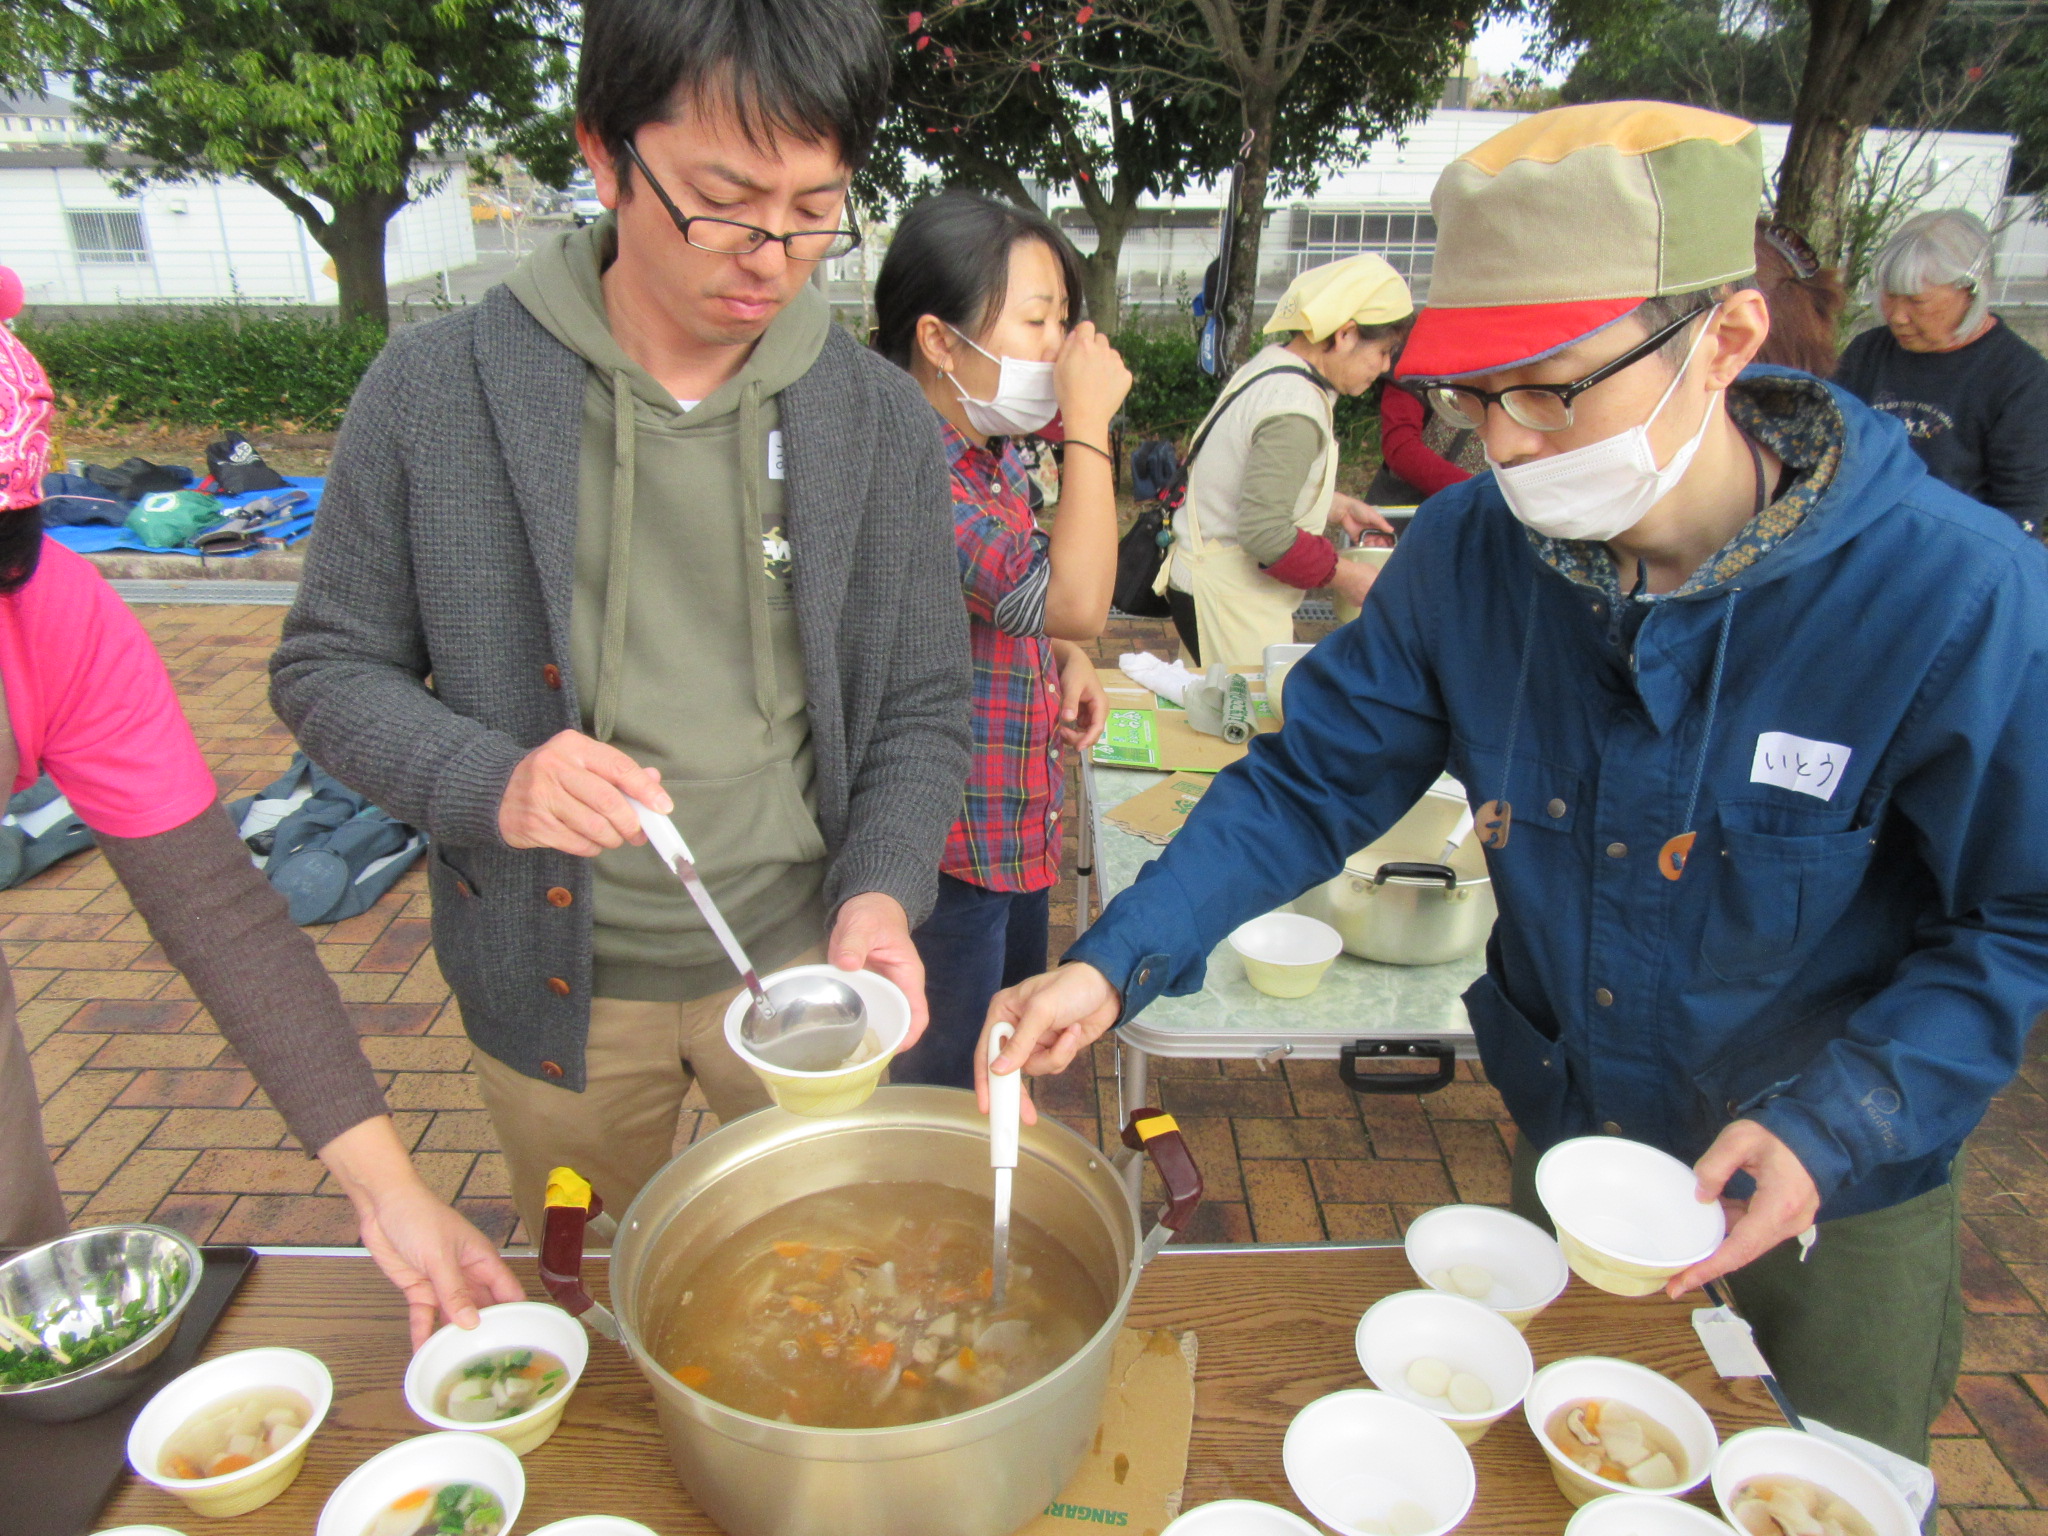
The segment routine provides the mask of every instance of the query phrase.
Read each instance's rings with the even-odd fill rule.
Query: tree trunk
[[[1890,0],[1873,23],[1870,0],[1807,0],[1810,36],[1786,151],[1778,176],[1777,217],[1799,228],[1825,263],[1837,264],[1844,254],[1848,203],[1861,141],[1896,82],[1920,52],[1932,24],[1949,0]]]
[[[1114,335],[1120,326],[1119,264],[1124,231],[1113,231],[1098,225],[1096,251],[1082,257],[1086,315],[1104,335]]]
[[[380,328],[388,328],[389,305],[385,263],[386,228],[390,219],[405,205],[405,196],[373,191],[336,204],[324,230],[314,230],[317,240],[333,259],[339,288],[340,319],[345,323],[361,319],[372,320]]]
[[[1249,149],[1237,171],[1233,206],[1225,214],[1231,222],[1229,237],[1230,263],[1225,290],[1220,297],[1222,374],[1226,377],[1244,362],[1251,352],[1253,311],[1258,297],[1261,239],[1266,213],[1266,191],[1270,177],[1276,102],[1247,96],[1244,101],[1244,121],[1252,137]]]

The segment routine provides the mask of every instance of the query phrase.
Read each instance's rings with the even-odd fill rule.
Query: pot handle
[[[581,1278],[585,1229],[589,1219],[601,1213],[604,1204],[588,1182],[569,1167],[557,1167],[550,1171],[545,1194],[545,1212],[539,1264],[541,1280],[552,1298],[566,1312],[581,1319],[593,1332],[619,1342],[619,1329],[613,1314],[591,1298]]]
[[[1447,890],[1456,891],[1460,879],[1449,866],[1439,863],[1397,861],[1380,865],[1371,880],[1375,886],[1384,885],[1390,878],[1422,879],[1441,882]]]
[[[1338,1063],[1339,1080],[1358,1094],[1425,1094],[1442,1088],[1454,1080],[1455,1056],[1452,1046],[1439,1042],[1394,1040],[1360,1041],[1342,1046]],[[1357,1063],[1360,1058],[1435,1061],[1435,1071],[1427,1074],[1411,1072],[1360,1074]]]
[[[1150,1158],[1165,1185],[1167,1200],[1152,1231],[1146,1236],[1140,1262],[1148,1262],[1184,1227],[1203,1198],[1204,1180],[1172,1116],[1149,1106],[1132,1111],[1120,1136],[1125,1146]]]

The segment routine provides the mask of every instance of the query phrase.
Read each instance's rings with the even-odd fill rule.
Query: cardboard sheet
[[[1105,819],[1113,826],[1156,845],[1163,846],[1171,841],[1185,823],[1186,817],[1213,781],[1210,775],[1181,772],[1133,797],[1105,813]]]
[[[1155,1536],[1180,1513],[1192,1429],[1196,1343],[1195,1334],[1126,1329],[1117,1338],[1102,1418],[1091,1448],[1061,1496],[1021,1529],[1017,1536],[1075,1536],[1082,1530],[1114,1529],[1135,1536]]]

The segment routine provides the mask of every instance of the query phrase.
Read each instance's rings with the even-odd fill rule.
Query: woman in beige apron
[[[1187,498],[1175,518],[1173,549],[1160,577],[1190,663],[1261,666],[1266,646],[1294,640],[1294,612],[1307,591],[1326,586],[1353,602],[1361,601],[1374,575],[1373,567],[1341,561],[1325,530],[1334,519],[1353,534],[1391,534],[1391,528],[1362,501],[1335,492],[1338,458],[1332,411],[1336,394],[1360,395],[1385,373],[1414,309],[1401,275],[1376,255],[1360,255],[1302,272],[1284,294],[1263,332],[1279,336],[1235,373],[1197,433],[1189,461]]]

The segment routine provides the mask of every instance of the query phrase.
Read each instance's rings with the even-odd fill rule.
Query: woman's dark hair
[[[1754,248],[1757,265],[1755,285],[1763,294],[1771,317],[1770,334],[1754,361],[1799,369],[1826,378],[1837,366],[1836,327],[1847,297],[1836,270],[1824,267],[1801,235],[1789,226],[1758,220]]]
[[[873,0],[586,0],[576,86],[576,116],[604,145],[626,188],[626,145],[646,124],[670,120],[686,99],[722,96],[748,141],[758,147],[783,134],[809,142],[833,141],[847,167],[857,170],[866,162],[889,97],[890,53]]]
[[[1080,299],[1083,269],[1076,251],[1050,220],[1036,211],[965,189],[953,189],[917,204],[901,219],[874,287],[877,323],[873,345],[884,357],[908,371],[916,351],[916,328],[923,315],[932,315],[969,337],[978,337],[1001,311],[1009,279],[1010,251],[1021,242],[1034,240],[1046,245],[1060,265],[1071,321]]]
[[[26,585],[36,572],[43,543],[43,527],[39,509],[33,507],[0,514],[0,595],[11,594]]]

